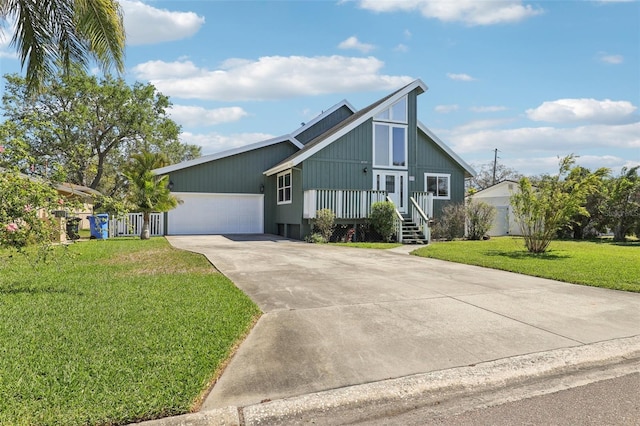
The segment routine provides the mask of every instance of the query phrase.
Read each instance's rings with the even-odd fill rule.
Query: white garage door
[[[183,202],[176,208],[168,212],[168,222],[167,229],[169,235],[191,235],[264,233],[263,215],[264,203],[262,194],[177,193],[173,194]]]

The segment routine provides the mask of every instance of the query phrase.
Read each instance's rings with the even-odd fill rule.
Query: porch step
[[[413,222],[409,220],[405,220],[402,225],[402,236],[403,244],[427,244],[428,242],[426,238],[417,225]]]

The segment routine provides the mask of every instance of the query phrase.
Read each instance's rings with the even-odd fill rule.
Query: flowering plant
[[[21,250],[31,244],[50,244],[55,233],[55,223],[47,217],[46,212],[52,210],[53,200],[57,200],[57,193],[51,186],[44,182],[29,178],[16,172],[1,170],[0,175],[0,248],[10,248]]]

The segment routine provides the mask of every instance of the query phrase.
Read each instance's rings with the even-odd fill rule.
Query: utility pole
[[[498,148],[494,149],[494,159],[493,170],[492,185],[495,185],[496,183],[496,176],[497,160],[498,156],[497,158]]]

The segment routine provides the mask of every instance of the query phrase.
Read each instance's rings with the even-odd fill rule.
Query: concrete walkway
[[[167,238],[174,247],[204,254],[215,266],[256,302],[264,314],[239,350],[202,406],[202,411],[233,406],[242,407],[262,402],[487,362],[523,355],[568,348],[640,335],[640,294],[629,293],[563,283],[516,274],[406,255],[407,247],[384,251],[317,245],[260,235],[256,236],[176,236]]]

